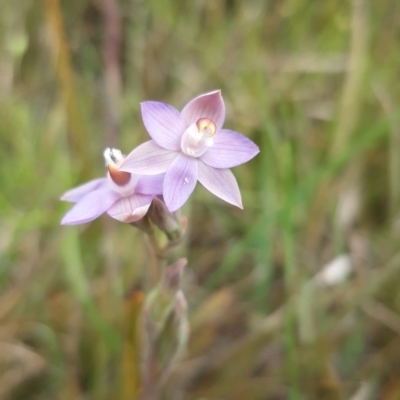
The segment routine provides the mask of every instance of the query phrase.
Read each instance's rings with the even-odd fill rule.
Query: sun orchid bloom
[[[176,211],[183,205],[193,191],[198,180],[207,189],[215,195],[236,206],[243,208],[240,192],[235,178],[229,168],[237,166],[250,160],[259,152],[259,148],[249,139],[237,132],[223,128],[225,117],[225,105],[219,90],[195,97],[180,112],[170,105],[160,102],[148,101],[141,104],[142,117],[145,126],[152,139],[133,150],[121,163],[120,170],[144,175],[152,175],[165,173],[163,192],[164,200],[170,212]]]
[[[76,203],[72,209],[65,215],[61,222],[62,225],[73,225],[85,223],[93,220],[106,212],[113,218],[123,222],[129,223],[134,222],[142,218],[147,212],[151,204],[153,196],[162,193],[164,174],[151,176],[141,176],[132,174],[119,169],[120,164],[124,157],[119,150],[109,148],[105,150],[104,155],[108,172],[107,177],[92,180],[65,193],[60,200]]]

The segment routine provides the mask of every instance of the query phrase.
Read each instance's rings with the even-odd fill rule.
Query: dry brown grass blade
[[[400,317],[398,314],[386,307],[382,304],[373,300],[369,300],[361,305],[362,310],[369,316],[373,318],[392,330],[398,334],[400,334]]]
[[[0,320],[4,319],[4,317],[14,309],[14,308],[23,297],[27,288],[27,284],[25,287],[12,287],[7,291],[0,297]]]
[[[17,344],[12,343],[0,342],[0,398],[4,400],[9,399],[14,389],[29,379],[39,375],[45,370],[46,362],[44,358],[24,345],[19,343]]]
[[[236,379],[232,381],[227,381],[219,383],[213,386],[204,385],[195,391],[187,393],[184,400],[213,399],[245,400],[243,399],[260,400],[272,399],[277,400],[287,400],[287,392],[278,379],[274,379],[268,380],[264,378],[255,378],[251,379]]]
[[[51,319],[52,325],[58,334],[60,332],[60,345],[64,357],[67,361],[66,372],[66,379],[68,383],[62,391],[60,396],[60,400],[65,400],[78,397],[82,395],[82,389],[80,379],[80,372],[79,368],[80,362],[80,350],[81,338],[84,322],[81,309],[77,306],[76,302],[71,299],[68,292],[64,291],[52,293],[48,297],[48,301],[47,305]]]
[[[201,354],[210,346],[214,343],[218,335],[218,331],[230,316],[237,315],[235,311],[238,311],[239,303],[235,297],[235,294],[232,288],[224,288],[208,298],[204,303],[192,316],[190,325],[191,327],[191,336],[189,344],[191,354],[195,357]]]
[[[125,298],[124,327],[124,333],[122,355],[120,389],[120,400],[127,400],[136,399],[139,394],[141,386],[141,367],[142,345],[142,340],[140,326],[142,303],[143,305],[144,295],[141,289],[137,288],[131,291]]]

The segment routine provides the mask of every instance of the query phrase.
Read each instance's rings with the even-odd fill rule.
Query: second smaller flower
[[[136,175],[120,170],[120,164],[124,157],[119,150],[109,148],[105,150],[104,155],[108,172],[107,177],[93,180],[70,190],[61,197],[61,200],[67,201],[75,203],[74,207],[64,216],[61,222],[62,225],[73,225],[85,223],[93,220],[106,212],[113,218],[126,223],[131,223],[139,220],[146,214],[151,204],[154,195],[162,194],[162,190],[164,174],[152,176],[142,176]]]

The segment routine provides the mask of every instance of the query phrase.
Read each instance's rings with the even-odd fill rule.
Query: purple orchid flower
[[[119,167],[123,157],[120,151],[115,149],[106,149],[104,153],[108,170],[107,177],[92,180],[65,193],[61,198],[61,200],[77,203],[64,217],[61,222],[62,225],[73,225],[85,223],[93,220],[106,212],[113,218],[126,223],[134,222],[142,218],[147,212],[151,204],[154,195],[161,194],[163,185],[164,174],[151,176],[144,176],[134,175],[128,172],[121,171]]]
[[[229,168],[242,164],[250,160],[259,152],[259,148],[251,141],[239,133],[222,128],[225,118],[225,107],[220,90],[201,95],[190,101],[183,109],[181,113],[171,106],[160,102],[148,101],[141,104],[142,117],[145,126],[152,139],[133,150],[123,161],[120,166],[120,170],[144,175],[154,175],[166,172],[163,188],[164,200],[170,212],[176,211],[183,205],[193,191],[198,180],[208,190],[222,199],[243,209],[240,192],[235,178]]]

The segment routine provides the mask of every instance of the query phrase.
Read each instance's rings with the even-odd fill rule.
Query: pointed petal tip
[[[218,89],[211,91],[207,93],[204,94],[206,95],[214,95],[219,94],[222,98],[222,93],[221,89]]]
[[[199,174],[198,178],[201,184],[212,193],[221,199],[243,210],[242,200],[239,188],[236,179],[230,169],[219,169],[211,167],[200,161],[199,164]]]
[[[79,222],[77,223],[76,220],[70,218],[70,211],[67,212],[61,220],[60,223],[60,225],[66,226],[70,225],[74,225],[78,224]]]
[[[187,127],[201,118],[207,118],[212,120],[216,125],[218,129],[222,129],[225,118],[225,105],[222,97],[221,90],[215,90],[198,96],[191,100],[182,110],[181,114]]]
[[[75,225],[89,222],[95,219],[108,210],[115,202],[119,198],[118,194],[108,189],[98,189],[86,195],[80,200],[66,213],[61,222],[62,225]]]
[[[73,199],[72,201],[71,198],[68,194],[69,193],[65,193],[59,197],[60,202],[61,201],[72,202],[77,202],[78,200]]]
[[[159,103],[157,102],[148,100],[146,101],[140,102],[140,106],[142,110],[146,105],[150,105],[152,103]]]
[[[253,150],[251,158],[250,157],[249,161],[255,157],[256,155],[260,153],[260,148],[256,145],[255,144],[254,150]]]
[[[251,142],[253,145],[251,149],[249,146],[248,151],[248,159],[242,163],[244,163],[250,161],[258,154],[260,153],[260,150],[258,146],[252,142]]]
[[[68,219],[68,214],[64,216],[60,222],[60,225],[65,226],[71,226],[80,224],[85,222],[83,222],[72,220],[69,217]]]
[[[244,209],[241,196],[239,195],[241,197],[235,199],[233,198],[229,199],[225,199],[221,197],[221,199],[225,201],[231,205],[236,207],[242,210]]]
[[[60,200],[63,201],[75,203],[77,202],[88,194],[102,187],[106,184],[106,178],[98,178],[89,181],[85,183],[71,189],[65,192],[61,195]]]
[[[60,225],[65,226],[72,226],[87,223],[95,219],[95,218],[82,219],[76,218],[72,218],[71,219],[69,211],[62,219],[60,222]]]
[[[200,98],[208,98],[209,101],[212,101],[213,98],[215,102],[216,101],[222,103],[224,107],[224,102],[221,89],[217,89],[203,94],[197,97]]]
[[[73,226],[77,224],[66,222],[65,222],[62,220],[60,224],[60,225],[65,226]]]

